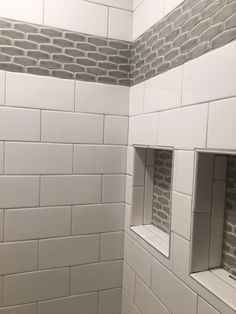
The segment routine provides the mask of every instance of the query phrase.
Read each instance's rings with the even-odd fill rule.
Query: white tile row
[[[0,176],[0,208],[15,208],[28,207],[64,205],[94,204],[105,203],[123,203],[125,200],[125,175],[68,175],[46,176],[38,177],[40,176],[4,176]]]
[[[70,80],[61,79],[52,77],[42,76],[20,73],[8,72],[0,71],[0,105],[4,105],[12,107],[25,107],[30,108],[63,111],[74,111],[84,113],[89,113],[106,114],[126,116],[128,115],[129,102],[129,88],[121,86]],[[22,91],[27,89],[32,91],[22,93]]]
[[[8,1],[2,1],[0,4],[0,9],[2,17],[54,27],[85,33],[106,37],[124,40],[131,41],[132,37],[132,20],[133,16],[132,9],[132,0],[125,1],[109,0],[86,1],[82,0],[70,0],[70,2],[63,0],[59,1],[53,0],[38,0],[36,6],[34,0],[23,0],[19,6],[18,0],[12,0]],[[120,18],[122,19],[123,23],[120,23]]]

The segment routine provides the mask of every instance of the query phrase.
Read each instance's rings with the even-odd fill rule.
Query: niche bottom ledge
[[[131,226],[130,229],[134,232],[150,245],[157,250],[163,255],[168,258],[169,258],[169,235],[161,230],[152,225],[141,225],[137,226]]]
[[[208,290],[228,306],[234,311],[236,311],[236,287],[229,282],[226,282],[225,277],[219,276],[219,274],[222,274],[221,268],[210,271],[205,271],[191,274],[190,276],[205,288]]]

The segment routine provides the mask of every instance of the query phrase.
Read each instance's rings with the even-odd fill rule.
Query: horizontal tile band
[[[198,57],[212,50],[223,46],[236,38],[236,0],[208,0],[200,2],[196,0],[186,0],[161,20],[155,24],[137,39],[133,43],[74,32],[0,18],[0,69],[8,71],[19,72],[101,83],[128,86],[132,86]]]

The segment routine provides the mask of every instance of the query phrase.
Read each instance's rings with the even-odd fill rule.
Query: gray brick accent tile
[[[66,78],[71,78],[89,81],[130,86],[148,79],[195,58],[213,49],[223,46],[236,38],[236,0],[186,0],[132,43],[48,27],[0,18],[0,69]]]
[[[152,223],[157,227],[167,233],[171,232],[170,231],[171,206],[171,184],[172,162],[172,151],[164,150],[156,150],[154,160],[155,161],[154,166],[154,177],[153,194],[153,198]]]

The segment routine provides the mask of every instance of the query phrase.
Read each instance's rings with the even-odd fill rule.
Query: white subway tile
[[[57,78],[27,74],[18,73],[10,72],[6,72],[6,103],[8,106],[21,107],[26,107],[44,109],[64,110],[69,111],[74,111],[74,80],[65,80]],[[25,92],[26,89],[30,90],[30,92]]]
[[[132,41],[132,31],[133,13],[129,11],[121,10],[114,8],[109,8],[109,17],[108,22],[109,20],[108,31],[108,37],[111,38],[128,41]]]
[[[101,176],[68,176],[43,176],[41,179],[41,188],[40,203],[42,206],[61,205],[72,205],[92,203],[100,203],[101,199],[101,189],[102,181]]]
[[[67,266],[98,262],[99,258],[99,235],[88,235],[90,236],[69,237],[54,239],[41,240],[39,243],[39,269],[53,268]]]
[[[158,118],[158,113],[154,113],[156,114],[147,114],[135,117],[131,117],[129,123],[129,143],[130,145],[134,144],[147,145],[157,145],[157,140]]]
[[[126,262],[124,262],[123,269],[123,288],[126,293],[129,297],[130,298],[134,301],[135,293],[135,273],[129,266]]]
[[[208,107],[207,103],[202,105],[175,109],[159,113],[158,143],[158,145],[169,146],[173,146],[176,148],[183,148],[187,149],[200,148],[204,148],[206,144],[207,117]]]
[[[123,292],[122,299],[122,314],[141,314],[141,313],[137,308],[135,305],[127,295]]]
[[[0,208],[28,207],[33,206],[39,206],[39,177],[31,176],[0,176]]]
[[[99,301],[98,314],[119,314],[121,313],[122,293],[122,289],[120,288],[115,288],[117,289],[113,289],[105,291],[100,291],[99,294]]]
[[[198,300],[198,310],[197,314],[219,314],[221,313],[216,310],[209,304],[204,300],[203,299],[199,297]]]
[[[191,196],[193,192],[193,183],[194,161],[194,152],[186,151],[182,151],[176,150],[174,154],[174,169],[173,186],[174,190]]]
[[[4,305],[13,305],[27,303],[31,302],[44,300],[66,296],[69,294],[69,269],[63,268],[59,269],[19,274],[6,276],[4,282]]]
[[[189,196],[180,193],[174,192],[172,194],[172,214],[171,218],[172,220],[171,225],[171,229],[175,232],[187,239],[190,240],[191,224],[191,216],[192,210],[191,206],[192,202],[192,198]]]
[[[0,314],[36,314],[37,308],[36,304],[24,304],[26,305],[17,306],[2,308],[0,310]]]
[[[236,98],[231,98],[233,99],[224,100],[210,103],[209,108],[208,136],[207,137],[207,147],[211,148],[230,149],[236,149],[236,127],[234,118],[236,114]]]
[[[122,261],[114,261],[110,262],[106,262],[86,265],[74,267],[71,268],[71,294],[77,294],[96,291],[109,289],[121,287],[122,283],[122,271],[123,265]]]
[[[124,175],[105,175],[103,176],[102,193],[102,201],[105,203],[113,203],[118,202],[116,203],[121,203],[125,201],[125,194],[126,186],[125,184],[126,180],[126,176]]]
[[[128,124],[129,122],[127,117],[107,116],[105,117],[104,138],[104,143],[107,144],[121,144],[126,145],[128,140]]]
[[[142,313],[154,314],[158,313],[159,314],[169,314],[169,312],[167,309],[158,299],[146,285],[136,276],[135,297],[135,303],[139,309]]]
[[[23,241],[25,242],[20,242],[4,243],[0,244],[0,257],[1,255],[0,264],[0,275],[9,274],[23,272],[37,270],[38,252],[38,243],[35,241],[28,241],[30,242]]]
[[[131,116],[144,113],[143,112],[144,100],[144,84],[146,83],[141,83],[130,87],[130,96],[129,111],[129,115]]]
[[[144,0],[138,8],[134,11],[133,20],[133,41],[137,38],[157,22],[164,16],[164,0],[157,1],[155,0]]]
[[[181,106],[182,75],[183,71],[183,66],[180,66],[157,76],[149,80],[145,81],[145,85],[144,108],[144,113],[165,110]]]
[[[1,17],[28,22],[39,24],[43,24],[43,0],[39,0],[35,2],[34,0],[23,0],[20,2],[17,0],[10,0],[6,1],[1,1],[0,5]]]
[[[36,110],[0,107],[0,140],[31,141],[40,141],[40,111],[36,111]]]
[[[4,105],[5,103],[5,75],[6,75],[4,71],[0,71],[0,105]]]
[[[80,313],[93,314],[97,314],[97,294],[95,293],[89,293],[91,294],[86,294],[77,296],[73,296],[52,300],[41,302],[38,305],[38,310],[37,314],[54,314],[52,313],[61,314],[75,314]]]
[[[121,115],[128,115],[129,105],[129,88],[127,87],[89,82],[76,81],[76,87],[75,106],[75,110],[79,112],[92,113],[104,114]]]
[[[108,1],[108,5],[111,6],[123,9],[132,11],[133,9],[133,0],[106,0]]]
[[[56,0],[45,0],[44,19],[44,24],[47,25],[84,33],[107,37],[108,8],[104,6],[99,5],[85,1],[79,0],[70,0],[70,3],[66,0],[62,0],[59,2]]]
[[[3,210],[0,210],[0,242],[4,241],[3,240],[3,226],[4,218],[4,214]]]
[[[195,104],[197,103],[229,97],[236,96],[236,72],[231,70],[236,67],[235,53],[236,55],[236,41],[226,45],[189,62],[184,65],[183,88],[183,105]]]
[[[49,144],[35,143],[5,143],[5,173],[8,174],[67,174],[72,173],[72,163],[73,149],[72,145]]]
[[[139,276],[149,287],[151,283],[151,255],[142,247],[132,239],[126,235],[125,239],[124,254],[124,259],[130,266]]]
[[[112,232],[114,233],[109,233],[101,234],[100,239],[100,260],[103,261],[114,260],[119,259],[123,259],[124,247],[124,233],[122,232]]]
[[[179,5],[184,1],[182,0],[165,0],[165,6],[164,15],[166,15],[176,8]]]
[[[71,207],[64,207],[44,208],[40,208],[30,209],[25,209],[7,210],[5,213],[5,220],[4,237],[5,241],[10,241],[32,239],[48,238],[49,237],[66,236],[70,234],[71,214]]]
[[[136,9],[144,0],[133,0],[133,11],[137,10]]]
[[[5,160],[4,153],[4,143],[2,142],[0,142],[0,174],[3,174],[4,170],[4,158]]]
[[[81,144],[85,143],[103,143],[103,115],[90,115],[75,113],[69,113],[55,112],[45,111],[42,115],[42,141],[49,142],[75,143]]]
[[[85,174],[111,174],[120,173],[124,174],[126,171],[126,162],[127,148],[123,146],[97,146],[85,146],[79,145],[74,147],[74,165],[73,169],[74,173]]]
[[[5,277],[1,276],[0,279],[0,306],[3,306],[3,284],[4,286],[3,278]]]
[[[163,266],[157,261],[153,259],[152,268],[152,291],[159,297],[160,301],[164,303],[172,313],[179,314],[187,313],[190,314],[195,314],[197,309],[197,295],[188,287],[184,284],[171,273]],[[180,300],[184,300],[184,302],[180,302]]]
[[[98,205],[77,206],[72,208],[72,234],[82,234],[99,233],[106,232],[119,231],[123,230],[124,226],[124,204],[100,204]]]

